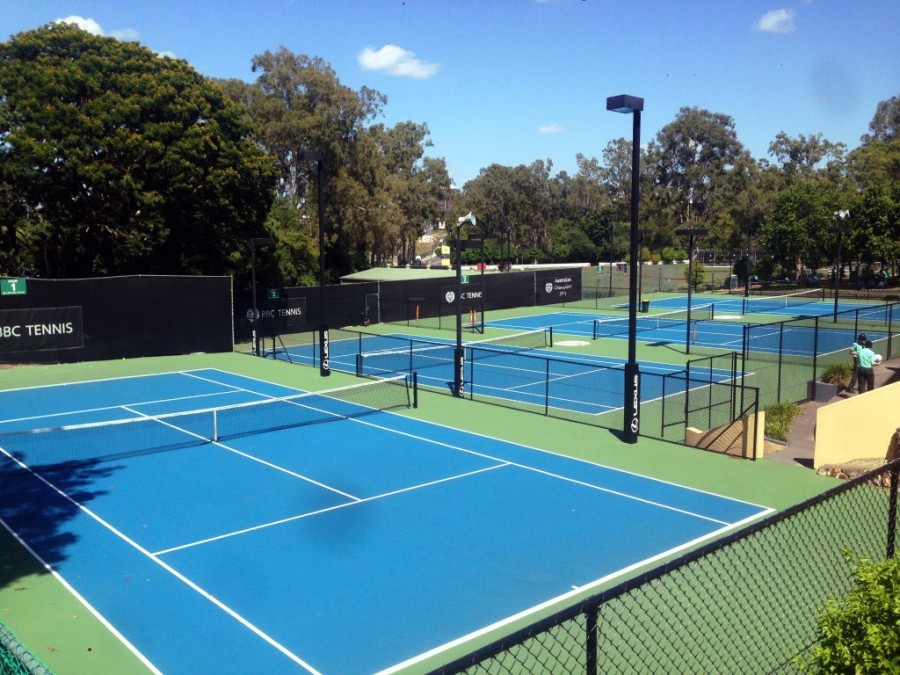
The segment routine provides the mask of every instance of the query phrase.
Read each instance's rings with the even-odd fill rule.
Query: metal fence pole
[[[599,606],[592,606],[586,613],[586,675],[594,675],[599,673],[597,655],[598,624]]]
[[[896,518],[898,494],[898,479],[900,479],[900,469],[896,466],[890,471],[890,490],[888,520],[886,557],[889,559],[893,558],[896,546]],[[900,428],[897,433],[900,438]]]

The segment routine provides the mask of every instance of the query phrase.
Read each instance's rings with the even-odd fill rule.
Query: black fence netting
[[[464,394],[467,399],[618,431],[622,430],[625,387],[625,366],[613,362],[608,365],[546,355],[538,350],[552,345],[552,331],[540,330],[466,344]],[[752,457],[757,439],[753,418],[758,411],[759,392],[736,377],[736,358],[729,355],[726,362],[663,373],[647,372],[641,375],[641,435],[744,457]],[[331,367],[365,377],[386,377],[417,374],[419,387],[449,395],[453,393],[454,344],[397,336],[387,336],[346,329],[331,332],[332,347],[340,344],[341,358],[331,357]],[[306,334],[290,348],[276,344],[275,355],[309,365],[317,365],[317,339]],[[278,352],[283,349],[293,355],[282,357]]]
[[[822,316],[801,317],[783,322],[745,325],[742,346],[743,375],[748,384],[758,387],[762,393],[761,405],[765,407],[782,402],[796,402],[815,397],[816,384],[831,365],[851,362],[849,349],[861,333],[873,342],[873,350],[887,360],[896,354],[900,343],[900,303],[892,303],[848,310]]]
[[[797,673],[797,659],[806,656],[818,640],[817,615],[830,599],[846,596],[855,578],[845,550],[874,561],[893,557],[897,548],[896,537],[897,485],[900,460],[895,461],[799,505],[685,555],[536,622],[431,672],[444,675],[455,673],[502,675],[542,673]]]
[[[52,363],[184,354],[199,352],[224,352],[233,349],[232,316],[232,281],[229,277],[153,276],[127,276],[83,279],[26,279],[23,293],[15,295],[3,294],[0,303],[0,363]]]

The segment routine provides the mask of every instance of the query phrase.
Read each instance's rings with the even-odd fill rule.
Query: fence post
[[[783,352],[784,322],[779,323],[779,337],[778,360],[778,369],[777,392],[777,402],[781,402],[781,386],[782,374]]]
[[[586,675],[596,675],[599,671],[597,657],[598,624],[599,606],[595,606],[586,611]]]
[[[549,400],[550,394],[549,390],[550,386],[550,365],[551,359],[547,358],[549,359],[545,359],[545,416],[549,416]]]
[[[892,341],[893,337],[892,330],[892,320],[893,310],[896,304],[886,304],[887,320],[887,327],[888,339],[886,355],[887,359],[892,357]]]
[[[895,461],[895,465],[890,472],[890,493],[888,509],[887,549],[886,554],[887,559],[893,558],[896,547],[896,518],[898,494],[898,478],[900,478],[900,465]],[[900,438],[900,428],[896,433]]]
[[[814,320],[814,328],[815,326],[814,335],[813,353],[812,368],[812,372],[813,390],[812,388],[813,400],[816,396],[817,364],[819,337],[819,317],[817,316]]]

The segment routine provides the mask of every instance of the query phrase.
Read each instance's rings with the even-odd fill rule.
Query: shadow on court
[[[78,505],[63,497],[32,473],[19,469],[8,470],[8,466],[0,466],[0,518],[7,527],[0,527],[0,588],[17,583],[25,575],[48,572],[10,533],[10,529],[27,541],[32,551],[47,565],[54,566],[67,558],[66,549],[77,541],[67,524],[79,513]],[[57,469],[46,473],[47,480],[86,507],[91,501],[106,492],[92,488],[98,481],[109,477],[115,470],[114,466],[83,465],[63,470]]]

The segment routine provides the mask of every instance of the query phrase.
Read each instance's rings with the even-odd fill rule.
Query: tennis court
[[[686,309],[656,314],[640,314],[637,318],[637,339],[643,342],[661,344],[684,345],[689,338],[692,346],[741,351],[744,343],[745,323],[726,320],[710,320],[710,305],[697,305],[692,311],[689,331]],[[752,324],[748,346],[751,351],[812,357],[814,353],[823,354],[846,351],[857,335],[846,327],[829,328],[825,322],[818,327],[786,324],[784,329],[777,323],[768,327],[764,324]],[[486,323],[489,327],[523,330],[553,327],[554,332],[587,337],[621,339],[628,339],[628,318],[619,316],[557,312],[499,320]],[[887,332],[868,329],[865,335],[874,342],[888,338]],[[715,305],[715,315],[719,316],[718,301]],[[883,306],[877,309],[884,315]]]
[[[402,413],[411,398],[405,382],[376,382],[313,395],[213,368],[1,392],[0,520],[134,648],[154,671],[165,672],[370,672],[412,666],[488,629],[505,625],[768,512],[763,507],[415,419]]]
[[[723,296],[695,295],[692,300],[695,305],[714,303],[716,314],[773,314],[787,317],[808,316],[826,316],[834,313],[834,300],[826,298],[821,288],[792,293],[766,296],[754,295],[747,296],[735,295]],[[861,318],[884,319],[885,304],[839,300],[839,312],[861,311]],[[689,299],[685,295],[652,300],[652,307],[666,311],[687,309]]]

